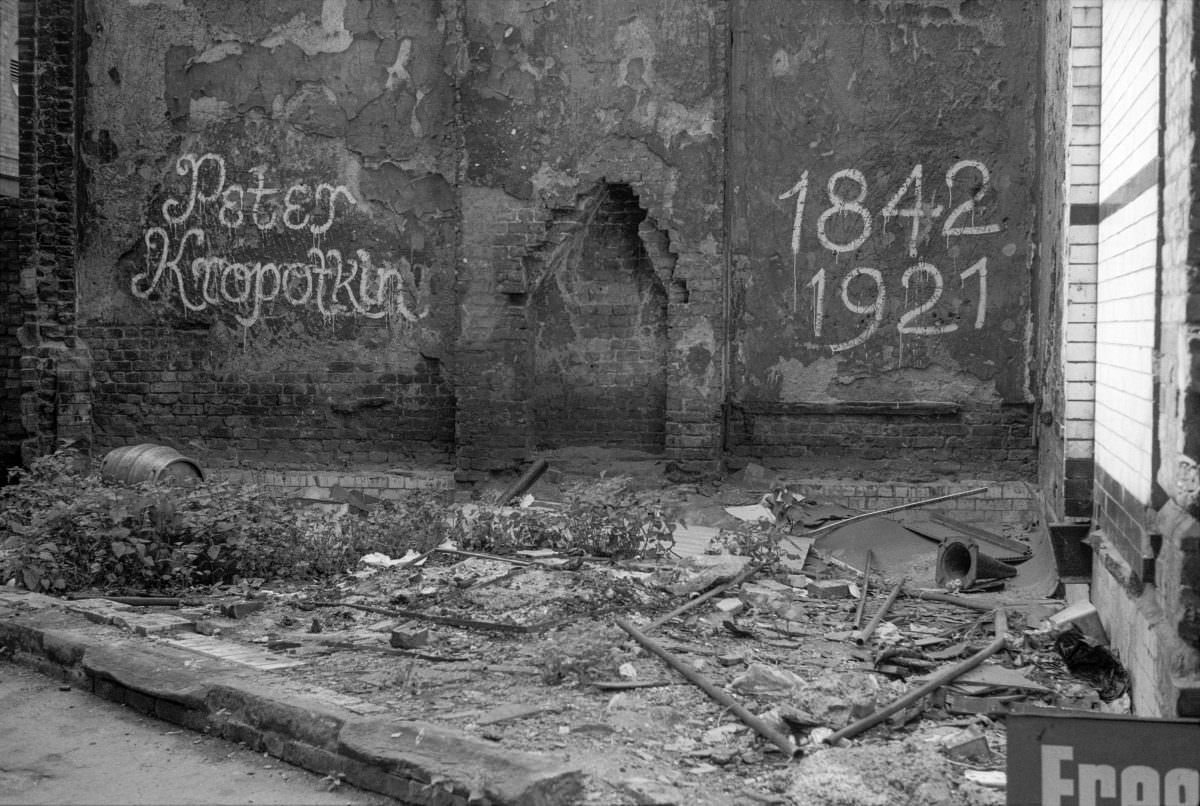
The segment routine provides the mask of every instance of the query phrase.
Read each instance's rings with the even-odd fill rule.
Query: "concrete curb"
[[[323,775],[332,775],[358,787],[411,803],[435,806],[467,804],[559,806],[577,801],[582,793],[584,772],[541,757],[496,747],[470,735],[433,724],[375,715],[365,716],[292,689],[284,677],[129,635],[130,630],[138,631],[137,616],[106,603],[66,602],[37,594],[3,590],[0,594],[0,647],[16,661],[154,717],[194,730],[220,736]],[[164,623],[162,617],[152,614],[151,629]]]

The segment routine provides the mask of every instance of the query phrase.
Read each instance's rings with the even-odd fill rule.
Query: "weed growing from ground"
[[[86,590],[110,593],[175,593],[222,584],[327,578],[353,571],[362,555],[377,552],[399,557],[411,550],[423,553],[449,540],[464,549],[504,554],[518,549],[551,548],[569,553],[616,558],[660,556],[671,551],[674,520],[660,507],[640,503],[630,495],[611,490],[601,497],[579,493],[560,509],[516,509],[478,505],[454,505],[440,492],[426,490],[402,501],[382,501],[368,511],[334,515],[320,509],[301,506],[286,494],[253,484],[214,482],[185,486],[116,483],[102,479],[96,466],[77,454],[65,451],[36,460],[28,470],[17,470],[10,484],[0,488],[0,582],[57,595]]]

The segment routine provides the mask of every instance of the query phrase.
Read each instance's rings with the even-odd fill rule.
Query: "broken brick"
[[[413,649],[429,645],[429,628],[417,627],[406,624],[393,628],[390,635],[389,643],[393,648]]]
[[[228,618],[237,619],[241,619],[266,608],[267,604],[266,600],[249,600],[232,604],[222,605],[221,609],[222,615]]]
[[[845,580],[813,580],[806,588],[810,597],[820,599],[829,599],[848,598],[850,594],[850,583]]]

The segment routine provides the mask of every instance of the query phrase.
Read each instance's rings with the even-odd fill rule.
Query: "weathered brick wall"
[[[579,385],[563,367],[553,367],[547,342],[538,343],[538,333],[568,337],[562,318],[555,319],[539,287],[570,282],[573,250],[590,237],[588,212],[605,188],[628,187],[637,201],[640,239],[654,274],[622,269],[623,288],[636,284],[649,293],[640,306],[665,311],[665,354],[659,359],[659,335],[644,334],[630,340],[637,347],[604,358],[607,395],[621,397],[617,375],[643,378],[655,397],[653,411],[666,411],[660,444],[657,426],[645,421],[640,446],[661,448],[674,459],[713,467],[720,451],[723,316],[721,180],[726,4],[703,0],[679,6],[670,25],[664,25],[659,4],[643,0],[573,0],[526,11],[502,4],[467,4],[464,31],[471,60],[461,85],[467,159],[463,204],[463,261],[460,285],[458,459],[465,475],[515,466],[537,445],[539,421],[556,429],[553,442],[578,442],[596,408],[580,408],[572,423],[565,400],[596,393],[596,378]],[[562,348],[575,357],[587,355],[587,336],[575,332]]]
[[[454,109],[456,3],[413,0],[343,5],[339,14],[323,14],[320,4],[284,3],[266,8],[200,0],[176,6],[102,2],[89,5],[89,87],[83,137],[90,192],[86,236],[79,263],[81,329],[96,361],[95,419],[98,448],[151,439],[185,447],[205,463],[304,461],[327,466],[447,459],[453,442],[455,400],[450,372],[456,321],[454,302],[459,219],[456,180],[460,152]]]
[[[1168,714],[1187,710],[1190,716],[1200,715],[1200,235],[1197,228],[1200,217],[1200,66],[1200,14],[1193,3],[1167,3],[1165,24],[1163,172],[1163,229],[1160,328],[1161,361],[1158,367],[1158,439],[1161,454],[1157,482],[1170,498],[1161,509],[1155,526],[1162,536],[1155,577],[1159,588],[1169,636],[1157,656],[1164,659],[1159,671],[1160,687],[1169,693]]]
[[[733,407],[731,438],[739,447],[736,452],[767,457],[809,457],[831,461],[868,461],[902,479],[906,473],[981,474],[994,478],[1035,479],[1036,473],[1035,457],[1030,448],[1033,426],[1030,412],[1026,406],[1006,406],[987,411],[974,409],[927,416],[897,416],[887,413],[849,413],[834,410],[782,416],[749,407]]]
[[[1030,288],[1036,167],[1028,163],[1038,76],[1030,61],[1038,31],[1024,23],[1022,4],[949,10],[941,4],[811,4],[779,53],[731,46],[730,3],[714,0],[679,4],[669,21],[651,0],[561,0],[552,7],[418,0],[347,4],[331,15],[297,2],[252,9],[213,0],[143,6],[105,0],[88,5],[86,76],[75,76],[88,95],[71,122],[82,160],[78,254],[56,261],[73,309],[57,311],[63,292],[38,308],[48,321],[79,319],[81,341],[26,352],[33,431],[94,428],[98,448],[144,439],[203,447],[202,461],[386,461],[453,452],[465,476],[516,467],[540,447],[577,443],[634,445],[712,470],[718,465],[726,421],[738,450],[809,453],[821,446],[801,435],[835,435],[839,418],[723,409],[723,403],[800,402],[825,379],[816,401],[951,400],[955,419],[883,416],[865,429],[884,441],[873,449],[853,433],[851,452],[908,451],[916,462],[976,457],[1005,473],[1027,474],[1032,466]],[[904,159],[873,162],[868,209],[877,236],[854,261],[878,266],[879,311],[866,304],[869,272],[850,290],[845,265],[829,265],[828,298],[847,314],[826,319],[825,343],[885,322],[893,335],[854,345],[806,364],[781,340],[779,366],[754,358],[752,381],[784,386],[784,397],[742,397],[748,331],[803,342],[778,283],[804,284],[828,255],[817,250],[786,272],[777,255],[734,247],[759,239],[787,250],[797,201],[771,172],[801,168],[753,147],[760,128],[788,132],[788,145],[815,159],[806,235],[845,244],[857,219],[852,183],[827,185],[836,169],[910,148]],[[806,107],[794,88],[828,100],[813,120],[759,128],[745,115],[726,121],[730,71],[743,80],[754,63],[787,97],[787,117]],[[863,22],[894,45],[849,85],[802,64],[842,58],[838,44]],[[606,249],[605,224],[590,216],[598,198],[627,192],[629,217],[618,227],[624,256],[611,265],[587,264]],[[939,63],[932,74],[904,56],[911,27]],[[898,134],[865,109],[877,100],[906,123]],[[728,200],[753,193],[770,203],[762,217]],[[882,251],[906,245],[922,254],[886,264]],[[745,303],[751,287],[771,300],[758,308]],[[939,92],[959,98],[938,118]]]
[[[16,198],[0,198],[0,324],[0,362],[2,382],[0,386],[0,475],[6,478],[7,469],[20,464],[21,455],[20,446],[26,436],[21,416],[21,400],[22,390],[20,366],[22,351],[18,333],[24,316],[19,284],[22,249],[19,242],[25,231],[21,215],[22,205]]]
[[[438,361],[426,360],[403,370],[388,371],[382,364],[310,363],[302,379],[290,372],[249,380],[235,372],[212,374],[213,348],[211,331],[165,333],[161,327],[84,325],[79,330],[90,346],[95,364],[94,402],[99,450],[145,441],[169,444],[206,463],[224,464],[223,457],[280,467],[295,463],[334,468],[388,464],[400,457],[429,459],[445,458],[453,429],[453,393]],[[369,370],[376,382],[364,385],[360,374]]]
[[[1070,0],[1045,3],[1043,14],[1044,40],[1043,87],[1040,112],[1041,189],[1039,195],[1039,271],[1035,277],[1036,372],[1038,396],[1037,440],[1039,475],[1049,511],[1061,519],[1064,510],[1065,405],[1065,382],[1063,377],[1064,345],[1060,336],[1065,318],[1066,249],[1064,213],[1068,201],[1063,196],[1067,183],[1067,161],[1070,130],[1070,72],[1072,7]]]
[[[604,186],[597,195],[572,253],[557,271],[543,275],[532,296],[533,317],[536,322],[533,403],[536,448],[550,448],[574,445],[624,446],[662,452],[665,437],[667,296],[638,233],[645,214],[628,185]]]
[[[81,31],[82,11],[81,3],[22,0],[18,5],[21,92],[19,96],[21,170],[20,197],[27,209],[22,247],[28,250],[19,263],[19,288],[24,314],[20,328],[22,393],[21,422],[27,436],[22,446],[23,462],[52,450],[63,440],[75,440],[85,447],[91,441],[88,350],[76,337],[76,265],[80,212],[84,197],[79,162],[79,91],[86,52]]]

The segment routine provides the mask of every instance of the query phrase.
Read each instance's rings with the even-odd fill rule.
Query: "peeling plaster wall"
[[[458,238],[456,178],[460,139],[454,112],[455,4],[436,0],[296,0],[264,6],[224,0],[94,0],[87,5],[89,83],[84,132],[89,204],[79,271],[79,329],[95,356],[95,428],[100,446],[157,438],[212,457],[333,462],[390,462],[416,451],[447,452],[453,436],[454,403],[449,361],[456,329],[453,280]]]
[[[898,449],[1023,472],[1031,469],[1031,270],[1035,262],[1037,39],[1032,0],[994,5],[962,0],[835,3],[786,0],[287,0],[261,8],[227,0],[83,0],[88,40],[81,148],[86,195],[77,272],[80,350],[92,372],[95,435],[100,448],[141,438],[173,442],[224,459],[390,462],[414,449],[455,452],[462,479],[519,466],[538,445],[538,384],[557,381],[571,393],[570,371],[546,357],[547,310],[538,287],[584,287],[603,278],[564,274],[564,250],[581,241],[594,201],[606,188],[627,187],[636,200],[647,281],[628,284],[664,317],[633,335],[610,374],[654,389],[661,436],[645,442],[677,462],[714,469],[725,448],[805,457],[850,441],[863,459]],[[867,414],[847,421],[840,406],[931,401],[950,405],[929,415]],[[587,356],[586,338],[564,354]]]
[[[730,387],[740,451],[825,454],[840,447],[816,416],[870,410],[869,403],[906,405],[932,400],[952,407],[944,418],[915,418],[883,410],[857,431],[879,436],[857,454],[869,459],[905,452],[924,461],[961,462],[1029,475],[1033,472],[1030,371],[1032,355],[1031,270],[1035,262],[1040,31],[1040,4],[1031,2],[981,3],[957,0],[836,3],[795,0],[736,2],[730,148],[733,350]]]
[[[722,195],[725,26],[725,3],[712,0],[559,0],[533,5],[515,0],[467,2],[465,26],[468,59],[462,79],[461,103],[465,129],[464,278],[460,285],[459,461],[465,475],[506,467],[524,461],[535,442],[536,415],[527,391],[538,373],[535,338],[541,324],[531,275],[558,271],[554,251],[569,239],[571,226],[582,226],[589,200],[603,184],[630,186],[646,216],[641,230],[666,297],[665,422],[664,448],[672,458],[713,464],[720,453],[723,223]]]

